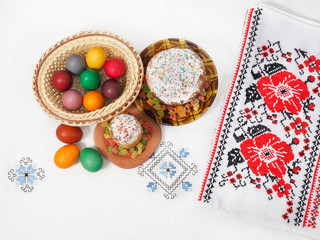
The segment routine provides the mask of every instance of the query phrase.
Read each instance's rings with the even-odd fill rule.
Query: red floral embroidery
[[[236,183],[236,179],[235,178],[231,178],[230,181],[232,184]]]
[[[294,145],[295,144],[296,145],[300,143],[300,140],[298,138],[294,138],[292,141]]]
[[[313,76],[309,76],[308,79],[308,81],[313,82],[315,81],[315,77]]]
[[[255,175],[260,176],[270,173],[276,177],[280,178],[286,173],[286,169],[285,164],[290,162],[294,159],[294,155],[291,147],[287,143],[283,141],[277,136],[273,134],[269,133],[265,133],[253,139],[248,139],[242,142],[240,146],[240,150],[242,154],[247,161],[249,167]]]
[[[288,218],[288,214],[286,213],[287,214],[283,214],[282,216],[284,220],[287,220]]]
[[[274,49],[273,48],[269,48],[265,45],[264,44],[261,48],[262,52],[263,50],[262,55],[264,57],[268,57],[269,53],[272,54],[274,53]]]
[[[306,134],[307,132],[306,128],[307,128],[309,124],[307,122],[300,120],[302,119],[298,117],[298,118],[295,119],[295,122],[291,122],[290,125],[292,129],[294,129],[296,135],[298,135],[302,133],[302,134]]]
[[[310,104],[306,107],[309,107],[307,108],[313,111],[315,106],[312,102],[311,104]]]
[[[296,173],[297,173],[302,170],[301,169],[300,167],[295,167],[294,169],[293,167],[293,172]]]
[[[288,197],[290,194],[289,190],[293,189],[292,188],[292,186],[284,181],[283,179],[280,179],[278,183],[278,184],[273,185],[273,190],[277,192],[278,197],[280,197],[280,198],[284,196],[284,195]]]
[[[273,193],[272,188],[271,190],[270,188],[266,190],[267,194],[269,195]]]
[[[304,61],[305,66],[308,67],[309,71],[309,72],[313,72],[315,71],[319,72],[320,70],[320,60],[315,57],[316,56],[310,56],[309,60]]]
[[[300,100],[304,100],[308,98],[310,94],[307,86],[302,80],[298,79],[291,73],[286,71],[282,71],[273,75],[264,77],[260,79],[257,83],[257,87],[267,106],[272,112],[279,112],[285,110],[287,110],[293,114],[298,114],[302,107]]]
[[[291,129],[287,126],[284,127],[285,132],[289,132],[290,130]]]

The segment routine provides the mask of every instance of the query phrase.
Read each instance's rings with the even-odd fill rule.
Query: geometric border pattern
[[[170,141],[166,142],[163,142],[159,145],[161,150],[158,154],[153,154],[149,160],[145,163],[139,166],[138,173],[142,176],[147,175],[150,179],[154,181],[155,184],[163,189],[165,193],[163,194],[166,199],[174,199],[177,195],[175,191],[180,185],[184,184],[185,179],[191,174],[194,175],[198,172],[197,167],[194,163],[188,164],[184,161],[182,156],[178,154],[172,149],[173,145]],[[165,158],[180,166],[182,170],[181,172],[177,172],[177,175],[171,183],[165,181],[161,176],[159,172],[155,170],[155,167],[162,163]]]
[[[244,60],[239,59],[236,72],[234,76],[233,80],[225,106],[224,111],[223,117],[220,120],[220,124],[225,123],[224,124],[222,129],[222,125],[219,125],[218,129],[217,138],[215,139],[215,143],[210,156],[210,161],[202,187],[200,195],[198,200],[207,203],[210,201],[212,192],[219,167],[221,166],[222,156],[224,154],[225,144],[227,143],[227,139],[230,132],[229,128],[231,125],[233,114],[238,101],[240,92],[244,83],[245,76],[248,72],[248,67],[250,62],[251,54],[253,50],[253,46],[256,39],[258,28],[258,23],[260,19],[260,15],[262,14],[262,9],[258,8],[253,12],[253,8],[248,12],[248,16],[246,19],[246,23],[247,25],[242,46],[240,57],[244,55]],[[213,158],[215,154],[216,148],[218,141],[220,142],[216,156],[213,162]],[[231,97],[232,91],[234,87],[235,87],[235,91],[233,93],[231,105],[229,106],[228,105]],[[249,30],[250,24],[251,19],[253,19],[251,23],[251,30],[247,36]],[[239,78],[236,77],[239,71],[240,73]],[[237,80],[238,78],[237,86],[235,86],[236,78]],[[239,69],[240,65],[240,61],[242,64],[241,69]],[[224,116],[227,117],[224,122]],[[244,54],[241,53],[245,50]],[[248,38],[249,42],[246,42]],[[220,135],[221,131],[223,133]],[[228,109],[226,107],[230,107]]]

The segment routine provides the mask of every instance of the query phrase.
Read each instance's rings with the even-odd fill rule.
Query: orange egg
[[[55,163],[58,167],[63,169],[71,167],[77,160],[79,156],[80,152],[80,151],[79,147],[75,144],[70,144],[66,145],[57,150],[56,154],[55,152],[54,161]]]
[[[89,111],[93,111],[102,108],[104,105],[104,98],[102,94],[100,92],[96,91],[89,91],[84,95],[83,102],[84,107]]]

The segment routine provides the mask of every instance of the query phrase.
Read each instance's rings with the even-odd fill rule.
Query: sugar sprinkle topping
[[[199,87],[201,83],[200,78],[204,73],[202,68],[203,64],[201,60],[195,56],[195,54],[192,50],[186,49],[171,48],[171,49],[163,51],[154,56],[147,66],[147,75],[148,77],[147,82],[149,86],[158,98],[167,104],[171,104],[173,102],[177,102],[184,103],[189,102],[194,94],[199,91]]]
[[[114,140],[115,140],[121,145],[131,144],[132,143],[137,140],[138,136],[142,133],[142,129],[140,124],[134,116],[127,114],[120,114],[111,120],[111,123],[109,129],[112,132]]]

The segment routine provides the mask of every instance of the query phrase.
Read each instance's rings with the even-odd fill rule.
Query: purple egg
[[[101,87],[101,91],[105,98],[111,100],[118,98],[121,94],[122,92],[120,83],[117,80],[113,79],[109,79],[104,82]]]
[[[77,90],[71,89],[66,91],[62,94],[61,100],[62,104],[66,109],[71,110],[75,110],[79,109],[82,105],[82,95]]]

